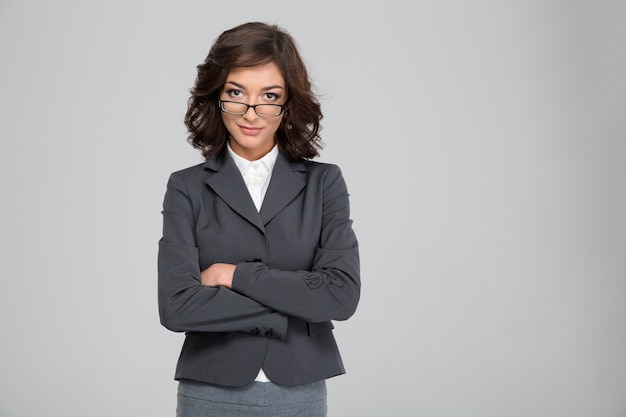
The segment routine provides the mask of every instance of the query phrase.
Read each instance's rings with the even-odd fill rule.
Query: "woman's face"
[[[236,68],[229,71],[220,99],[224,101],[233,101],[250,105],[265,104],[284,104],[286,100],[286,91],[285,82],[277,66],[273,62],[261,66]],[[256,160],[262,157],[272,149],[276,142],[276,132],[284,115],[260,117],[252,108],[248,108],[245,114],[239,115],[222,112],[223,123],[231,136],[230,144],[233,151],[239,155],[249,160]]]

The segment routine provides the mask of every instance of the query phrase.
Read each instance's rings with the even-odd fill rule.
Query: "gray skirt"
[[[327,397],[326,384],[324,380],[300,386],[283,386],[268,382],[254,382],[243,387],[226,387],[187,380],[181,380],[178,385],[176,417],[208,417],[212,416],[227,417],[232,416],[243,417],[251,416],[258,417],[262,416],[273,417],[327,417]]]

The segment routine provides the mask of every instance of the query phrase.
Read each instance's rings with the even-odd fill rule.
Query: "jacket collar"
[[[305,176],[306,170],[304,163],[293,163],[289,161],[280,153],[278,154],[269,185],[260,212],[258,212],[247,190],[245,183],[239,170],[227,151],[217,153],[208,159],[203,166],[214,173],[206,179],[207,185],[213,189],[231,208],[263,232],[265,232],[265,226],[288,204],[293,200],[306,184]]]

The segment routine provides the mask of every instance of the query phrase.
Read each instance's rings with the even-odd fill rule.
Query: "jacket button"
[[[254,329],[249,332],[252,335],[258,335],[259,333],[259,329],[257,328]]]

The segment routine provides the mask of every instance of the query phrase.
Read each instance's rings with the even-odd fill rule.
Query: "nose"
[[[259,117],[256,113],[254,108],[252,107],[248,107],[247,111],[242,115],[243,118],[248,121],[252,121],[258,119]]]

